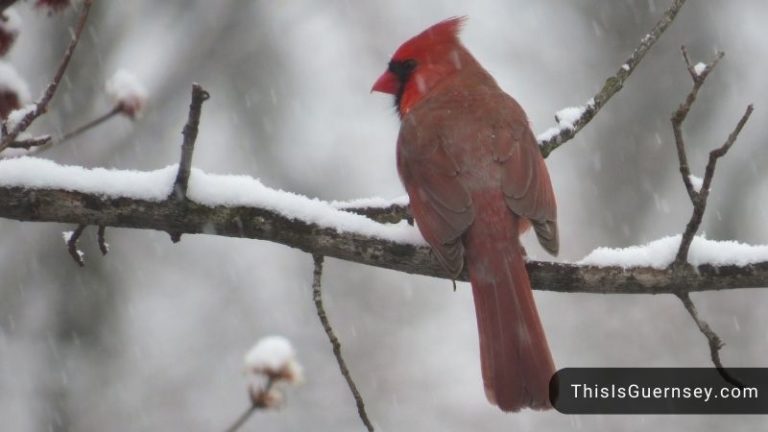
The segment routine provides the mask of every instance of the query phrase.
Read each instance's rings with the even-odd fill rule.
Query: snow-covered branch
[[[537,136],[542,154],[546,157],[554,150],[574,137],[582,128],[588,124],[611,98],[623,88],[624,83],[634,71],[645,55],[653,46],[659,38],[669,27],[684,4],[686,0],[675,0],[655,25],[641,40],[639,45],[620,67],[615,74],[607,78],[603,86],[584,106],[567,108],[560,111],[556,114],[557,126],[550,128]]]
[[[394,224],[381,223],[339,208],[360,208],[361,202],[331,203],[269,188],[251,177],[212,175],[193,168],[189,181],[188,201],[178,202],[172,195],[176,165],[150,172],[125,171],[62,166],[43,159],[22,158],[0,161],[0,217],[18,220],[128,228],[258,239],[275,242],[311,253],[408,273],[450,279],[422,240],[416,228],[404,221]],[[725,249],[724,243],[693,242],[690,260],[697,268],[675,275],[664,267],[673,261],[676,247],[673,239],[664,244],[651,243],[644,249],[600,250],[578,264],[529,262],[528,267],[534,289],[562,292],[657,294],[768,286],[768,248]],[[388,200],[367,201],[383,209],[388,207]],[[660,257],[657,262],[644,260],[647,256]],[[664,261],[663,250],[668,250],[668,262]],[[467,280],[467,274],[462,274],[458,280]],[[716,249],[724,252],[707,255]]]

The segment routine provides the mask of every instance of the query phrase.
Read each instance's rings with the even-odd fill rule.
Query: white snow
[[[363,207],[374,208],[385,208],[394,205],[399,205],[403,206],[408,205],[409,199],[407,195],[403,195],[393,199],[389,199],[378,197],[361,198],[359,199],[344,201],[331,201],[330,205],[338,209],[359,208]]]
[[[147,96],[146,88],[134,74],[124,69],[119,69],[111,78],[107,80],[105,88],[108,95],[113,99],[115,103],[120,105],[126,114],[132,117],[139,116],[146,102]]]
[[[27,104],[21,108],[11,111],[8,116],[7,121],[7,126],[9,131],[14,129],[22,120],[26,115],[36,109],[36,104]]]
[[[701,62],[698,62],[693,68],[694,72],[696,75],[700,75],[706,70],[707,66],[705,63]]]
[[[263,374],[269,376],[282,378],[290,382],[299,382],[302,378],[302,369],[300,365],[297,361],[295,351],[289,340],[281,336],[268,336],[259,340],[246,354],[244,358],[244,365],[247,372],[253,374]]]
[[[21,77],[12,65],[4,61],[0,61],[0,90],[15,93],[18,97],[19,101],[22,105],[27,103],[30,99],[30,92],[25,80]]]
[[[629,71],[630,70],[630,66],[626,63],[621,66],[621,69],[625,71]]]
[[[77,166],[69,166],[59,165],[49,160],[29,157],[0,160],[0,184],[4,186],[12,186],[43,189],[60,189],[90,193],[95,193],[112,197],[124,197],[157,201],[163,200],[170,194],[176,173],[176,167],[170,166],[159,170],[146,172],[97,168],[90,169]]]
[[[209,174],[193,167],[190,177],[188,195],[191,200],[211,207],[219,205],[259,207],[274,211],[286,217],[297,219],[341,232],[351,232],[401,243],[421,245],[425,243],[417,229],[404,221],[397,224],[381,224],[365,217],[340,210],[330,203],[296,194],[266,187],[259,180],[246,176]],[[176,165],[148,172],[99,168],[90,169],[76,166],[63,166],[48,160],[28,157],[0,160],[0,185],[46,189],[60,189],[98,194],[110,197],[123,197],[162,202],[171,193],[177,170]],[[352,201],[356,204],[366,201]],[[387,202],[381,199],[380,204]]]
[[[703,179],[694,175],[689,175],[689,180],[690,180],[695,191],[697,192],[701,191],[701,189],[703,185]]]
[[[632,246],[625,248],[597,248],[576,264],[583,265],[591,265],[603,267],[610,266],[618,266],[623,268],[638,267],[651,267],[659,269],[664,269],[674,261],[682,236],[678,234],[662,238],[641,246]],[[709,240],[702,236],[696,236],[692,241],[688,256],[688,262],[696,267],[703,264],[720,265],[735,265],[742,266],[750,264],[768,261],[768,245],[750,245],[733,241],[721,241]]]
[[[576,122],[584,113],[588,108],[594,105],[594,99],[590,99],[585,106],[571,107],[566,107],[556,112],[555,117],[558,126],[551,127],[538,135],[537,139],[540,143],[548,140],[558,135],[565,130],[573,130]]]

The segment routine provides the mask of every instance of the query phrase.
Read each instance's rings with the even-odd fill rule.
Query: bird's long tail
[[[486,395],[489,401],[505,411],[516,411],[522,408],[547,409],[551,407],[549,400],[549,381],[555,371],[554,365],[535,304],[518,237],[519,219],[506,210],[498,219],[475,224],[470,228],[465,242],[467,261],[473,293],[478,325],[482,373]]]

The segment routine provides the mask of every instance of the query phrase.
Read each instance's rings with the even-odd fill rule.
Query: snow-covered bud
[[[144,86],[133,74],[126,70],[120,68],[106,83],[106,92],[114,101],[119,110],[131,119],[139,118],[146,103],[147,97],[147,92]]]
[[[14,9],[7,9],[0,17],[0,57],[5,56],[13,45],[13,44],[18,36],[20,29],[21,19]]]
[[[24,80],[9,63],[0,61],[0,118],[6,119],[12,111],[19,109],[29,101],[30,97],[28,86]]]
[[[43,9],[47,9],[49,13],[52,12],[59,12],[65,9],[71,5],[71,0],[36,0],[35,7]]]
[[[298,383],[303,380],[302,369],[295,357],[295,350],[289,341],[285,338],[281,336],[269,336],[261,339],[248,351],[244,358],[245,369],[248,374],[255,375],[262,375],[273,381],[284,381],[290,383]]]

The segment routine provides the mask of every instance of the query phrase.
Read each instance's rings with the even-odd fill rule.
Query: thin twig
[[[691,90],[684,101],[678,108],[673,115],[671,119],[679,162],[680,170],[685,187],[691,201],[696,204],[698,193],[693,186],[690,176],[691,176],[690,169],[688,163],[682,131],[682,125],[686,118],[698,94],[706,79],[719,62],[724,56],[724,52],[718,52],[714,60],[705,66],[703,70],[697,73],[691,63],[685,45],[681,49],[687,68],[694,84]]]
[[[251,404],[235,421],[231,426],[226,429],[226,432],[234,432],[244,425],[249,418],[259,409],[262,409],[270,407],[269,403],[271,395],[271,390],[275,383],[274,377],[268,377],[267,381],[264,388],[254,391],[249,388],[249,393]]]
[[[210,95],[198,83],[193,84],[192,95],[189,111],[188,120],[182,131],[183,137],[183,141],[181,149],[181,156],[176,179],[174,185],[174,192],[177,200],[182,201],[186,199],[186,195],[191,168],[192,158],[195,142],[197,138],[202,106],[203,102],[209,99]]]
[[[323,256],[319,255],[313,255],[314,264],[313,279],[313,298],[319,318],[332,346],[333,352],[335,356],[340,370],[348,385],[356,403],[359,416],[368,431],[372,432],[374,429],[368,417],[365,409],[364,402],[354,382],[343,358],[341,352],[341,346],[339,341],[335,334],[324,309],[321,292],[321,282],[323,267]]]
[[[693,206],[693,211],[682,237],[674,263],[675,267],[685,266],[691,243],[702,222],[708,199],[709,191],[718,159],[727,153],[736,140],[739,134],[751,115],[754,106],[749,105],[735,128],[721,147],[710,152],[708,163],[706,167],[705,176],[700,190],[696,190],[692,184],[690,169],[687,158],[682,126],[696,100],[699,91],[710,74],[724,56],[724,52],[718,52],[713,60],[697,72],[691,63],[686,49],[683,45],[681,50],[688,71],[693,81],[693,86],[683,102],[673,114],[671,118],[679,164],[679,168],[683,182]]]
[[[25,131],[32,123],[36,119],[47,111],[48,105],[54,96],[69,64],[72,56],[79,41],[87,19],[93,0],[84,0],[83,5],[74,34],[52,80],[41,97],[35,104],[33,109],[26,113],[24,117],[4,136],[0,142],[0,152],[6,148],[15,141],[19,134]]]
[[[105,238],[105,233],[106,227],[103,225],[99,225],[98,228],[98,234],[97,232],[98,242],[99,248],[103,255],[105,255],[108,253],[109,249],[108,245]]]
[[[34,149],[34,151],[28,154],[41,152],[75,137],[99,125],[122,112],[122,108],[118,105],[106,113],[78,127],[71,131],[64,134],[55,140],[49,135],[44,135],[37,137],[26,139],[17,140],[9,144],[8,148],[20,148],[29,150]]]
[[[753,105],[747,105],[746,110],[724,144],[720,147],[710,152],[701,189],[692,200],[694,208],[690,219],[683,234],[681,242],[675,261],[675,265],[680,266],[687,262],[687,256],[693,239],[701,224],[708,200],[709,193],[717,162],[719,158],[725,155],[734,143],[742,129],[750,117],[753,111]]]
[[[241,428],[251,416],[258,408],[255,404],[251,404],[236,420],[231,426],[226,429],[226,432],[234,432]]]
[[[710,350],[711,359],[719,373],[726,381],[737,387],[744,387],[743,383],[734,377],[723,367],[719,354],[720,349],[725,345],[719,337],[704,320],[700,319],[697,310],[688,293],[684,292],[676,295],[683,303],[689,314],[697,325],[701,333],[707,338]]]
[[[561,128],[557,134],[539,143],[542,154],[545,158],[554,150],[571,139],[585,126],[590,122],[613,95],[623,88],[624,83],[637,67],[645,55],[674,20],[679,11],[685,3],[685,0],[675,0],[659,21],[655,25],[650,32],[643,37],[638,46],[617,71],[614,75],[608,78],[601,89],[588,101],[582,114],[570,127]]]
[[[682,126],[695,102],[699,91],[709,75],[725,54],[719,51],[711,62],[700,67],[692,65],[686,49],[684,45],[681,49],[686,66],[693,83],[692,88],[684,101],[673,114],[671,118],[679,164],[679,169],[685,187],[693,206],[691,217],[682,236],[675,260],[669,267],[676,276],[690,270],[691,266],[688,262],[688,255],[691,243],[702,222],[717,161],[721,157],[726,154],[733,144],[752,113],[753,108],[750,104],[735,128],[722,146],[710,152],[704,179],[700,190],[696,190],[691,179],[691,174],[686,152],[685,142],[682,131]],[[724,368],[720,359],[719,352],[724,345],[721,339],[704,320],[699,317],[696,308],[689,295],[688,291],[682,289],[675,294],[681,301],[703,335],[707,338],[710,350],[711,359],[721,376],[728,382],[737,386],[743,387],[742,383],[736,379]]]
[[[51,144],[52,140],[51,136],[47,135],[43,135],[41,136],[27,139],[19,140],[15,141],[8,146],[8,148],[20,148],[29,150],[34,147],[42,147]]]
[[[116,106],[106,113],[100,116],[95,119],[84,124],[78,127],[71,131],[64,134],[58,139],[56,143],[59,144],[83,133],[90,129],[95,127],[108,120],[118,114],[122,112],[120,105],[116,105]]]
[[[203,103],[210,98],[210,94],[195,82],[193,85],[190,105],[189,109],[188,120],[182,131],[183,139],[181,150],[180,162],[178,167],[177,176],[174,183],[173,193],[177,202],[186,202],[186,196],[189,178],[191,171],[192,157],[198,132]],[[171,231],[169,234],[173,243],[179,242],[181,238],[181,233],[177,231]]]
[[[77,243],[87,225],[81,223],[73,232],[69,238],[67,242],[67,246],[69,254],[80,267],[84,267],[85,264],[80,252],[77,248]]]

